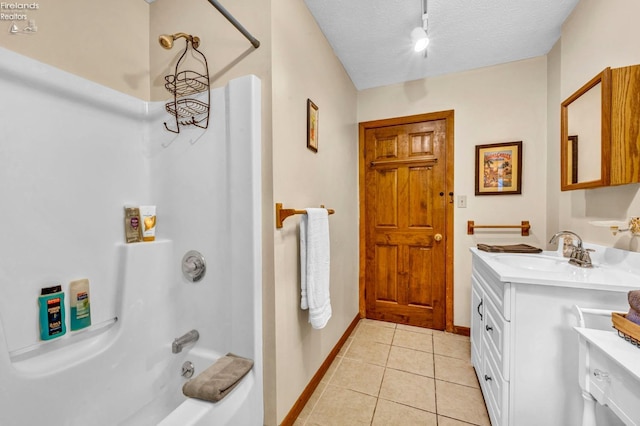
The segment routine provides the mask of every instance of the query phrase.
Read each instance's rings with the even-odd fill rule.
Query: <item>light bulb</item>
[[[417,27],[412,30],[411,35],[412,40],[414,47],[414,52],[420,52],[425,49],[429,43],[429,39],[424,29],[420,27]]]

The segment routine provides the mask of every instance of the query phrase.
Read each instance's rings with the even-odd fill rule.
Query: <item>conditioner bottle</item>
[[[89,282],[86,278],[80,280],[72,281],[70,284],[70,328],[72,331],[81,329],[91,325],[90,302]]]

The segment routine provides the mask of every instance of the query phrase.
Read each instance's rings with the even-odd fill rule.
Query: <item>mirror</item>
[[[607,68],[582,87],[561,104],[561,190],[581,189],[608,185],[609,175],[610,125],[610,107],[611,87],[610,68]]]

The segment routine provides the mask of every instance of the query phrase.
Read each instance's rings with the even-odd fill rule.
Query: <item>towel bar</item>
[[[474,235],[474,228],[498,228],[502,229],[507,228],[521,228],[521,236],[529,236],[529,231],[531,227],[528,221],[521,221],[521,225],[475,225],[474,221],[467,221],[467,235]]]
[[[307,214],[306,210],[289,209],[285,209],[282,207],[282,203],[275,203],[275,212],[276,228],[283,228],[283,222],[287,217],[292,216],[298,214]],[[333,214],[336,212],[332,209],[327,209],[329,215]],[[319,207],[324,208],[324,204]]]

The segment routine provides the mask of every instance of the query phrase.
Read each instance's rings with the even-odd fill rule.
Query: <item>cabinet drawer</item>
[[[497,365],[491,354],[485,353],[483,360],[482,375],[480,381],[492,426],[506,426],[508,423],[508,402],[509,382],[503,378]]]
[[[626,425],[640,425],[640,406],[638,403],[638,395],[640,395],[640,384],[637,380],[632,379],[630,373],[596,347],[591,346],[590,351],[589,381],[588,388],[593,397],[602,405],[606,405],[624,421]]]
[[[473,266],[472,277],[475,278],[483,290],[486,296],[490,298],[504,318],[509,322],[511,319],[510,292],[510,283],[501,282],[495,273],[486,265],[480,261],[474,261]]]
[[[510,380],[509,373],[509,364],[510,358],[509,353],[510,323],[504,320],[489,297],[484,299],[484,315],[483,332],[487,350],[491,353],[502,375],[506,380]]]

